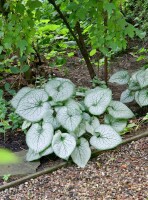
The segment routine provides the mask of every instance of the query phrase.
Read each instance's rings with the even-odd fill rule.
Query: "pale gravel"
[[[33,179],[14,188],[7,189],[1,192],[0,193],[0,200],[148,200],[147,187],[148,189],[148,176],[147,169],[148,163],[147,150],[148,138],[144,138],[137,141],[120,147],[116,150],[112,151],[108,153],[106,152],[90,161],[87,166],[83,169],[79,168],[74,165],[69,167],[58,170],[50,174],[41,176],[33,180]]]

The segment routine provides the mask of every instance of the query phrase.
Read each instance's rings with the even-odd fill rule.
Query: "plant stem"
[[[79,23],[75,26],[77,26],[77,31],[79,38],[79,40],[76,35],[70,26],[66,18],[60,9],[60,8],[55,2],[55,0],[48,0],[48,2],[54,6],[54,8],[58,13],[60,17],[61,18],[68,29],[71,35],[72,35],[78,46],[85,61],[89,72],[91,78],[93,79],[96,75],[94,70],[90,61],[86,47],[84,41],[83,36],[81,32],[80,24]]]

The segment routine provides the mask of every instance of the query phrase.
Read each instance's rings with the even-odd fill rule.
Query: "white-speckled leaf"
[[[75,87],[73,83],[69,81],[54,80],[50,80],[45,86],[45,90],[48,94],[51,98],[52,96],[53,101],[57,102],[61,102],[66,100],[70,98],[75,92]]]
[[[133,92],[127,89],[126,90],[122,92],[120,99],[121,102],[124,103],[128,103],[133,101],[134,100],[134,96]]]
[[[37,122],[41,120],[46,112],[49,108],[50,106],[48,102],[45,102],[48,100],[48,96],[46,92],[44,90],[40,89],[34,89],[25,95],[20,101],[16,110],[16,113],[20,115],[23,118],[28,121],[33,122]]]
[[[99,150],[104,150],[111,149],[115,147],[121,143],[122,142],[122,138],[120,136],[111,126],[107,125],[100,125],[98,129],[97,128],[96,136],[92,136],[90,140],[90,144],[95,148]]]
[[[51,144],[53,136],[53,132],[54,132],[53,128],[51,124],[46,123],[41,126],[37,123],[36,123],[31,126],[31,127],[28,131],[26,135],[26,142],[29,147],[30,148],[37,153],[42,152],[44,150]]]
[[[84,138],[80,138],[79,141],[79,145],[77,145],[71,155],[73,162],[77,164],[80,167],[84,168],[89,160],[91,156],[91,149],[90,149],[88,141]]]
[[[137,91],[135,94],[135,99],[138,104],[142,107],[143,106],[148,106],[148,89],[142,89],[144,90]]]
[[[41,156],[40,157],[39,153],[34,152],[33,150],[29,148],[29,149],[26,155],[26,160],[30,162],[36,160],[38,160]]]
[[[109,106],[108,109],[109,114],[114,118],[121,119],[128,119],[134,117],[134,115],[132,111],[124,104],[122,102],[116,101],[112,101]]]
[[[52,145],[53,150],[56,155],[61,158],[66,159],[69,157],[75,148],[76,144],[76,142],[75,138],[71,135],[67,133],[56,133],[53,138]]]
[[[12,99],[11,101],[11,105],[16,109],[20,101],[26,94],[32,90],[32,88],[26,87],[25,87],[20,90],[19,91]]]
[[[84,102],[86,106],[89,110],[90,113],[94,115],[99,115],[103,114],[110,103],[110,102],[112,98],[112,93],[110,89],[105,89],[97,87],[98,88],[94,89],[86,94],[86,96],[84,100]]]
[[[128,83],[130,77],[127,71],[123,70],[121,71],[119,71],[114,74],[110,77],[109,82],[113,83],[117,83],[118,84],[123,85]]]
[[[125,120],[120,119],[116,119],[109,115],[105,115],[105,116],[104,120],[105,124],[110,125],[116,132],[120,132],[123,131],[127,124],[127,121]]]

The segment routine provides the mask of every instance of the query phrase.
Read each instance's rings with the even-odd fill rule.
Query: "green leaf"
[[[27,72],[30,68],[30,66],[26,65],[24,65],[20,70],[21,73],[23,73]]]
[[[110,89],[104,89],[100,87],[98,87],[96,88],[91,90],[87,93],[85,97],[84,102],[86,106],[89,110],[90,113],[94,115],[99,115],[103,114],[110,103],[110,102],[112,98],[112,93]]]
[[[26,142],[29,148],[30,148],[36,153],[42,152],[44,150],[50,145],[52,141],[53,135],[54,130],[51,124],[46,123],[41,126],[37,123],[36,123],[31,126],[31,127],[28,131],[26,135]]]
[[[100,125],[96,131],[96,136],[92,136],[90,140],[90,144],[95,148],[99,150],[104,150],[111,149],[115,147],[121,143],[122,141],[121,137],[120,136],[111,126],[107,125]]]
[[[121,119],[128,119],[134,117],[134,115],[132,111],[124,104],[122,102],[116,101],[111,101],[111,102],[107,110],[108,110],[109,114],[114,118]]]
[[[114,74],[110,77],[109,82],[114,83],[116,83],[122,85],[127,84],[130,78],[130,77],[127,71],[123,70],[121,71],[119,71]]]
[[[48,102],[47,103],[48,97],[48,96],[46,92],[42,89],[34,89],[29,92],[20,100],[16,110],[17,115],[18,114],[23,118],[28,121],[33,122],[37,122],[41,120],[44,116],[46,112],[49,108],[50,106]]]
[[[28,128],[29,126],[30,128],[31,122],[25,120],[22,125],[22,130],[24,130]]]
[[[20,69],[17,67],[10,67],[10,69],[13,74],[17,74],[20,73]]]
[[[75,148],[76,146],[76,142],[75,138],[71,135],[67,133],[65,133],[57,132],[54,136],[53,138],[52,145],[53,150],[56,155],[61,158],[66,159],[69,157]]]
[[[82,167],[86,167],[85,166],[89,160],[91,156],[91,149],[90,149],[88,141],[84,138],[80,138],[78,141],[78,143],[75,148],[71,155],[73,162],[77,164],[78,166],[84,168]]]
[[[3,50],[3,46],[0,46],[0,54],[1,54]]]
[[[92,56],[96,54],[96,49],[95,49],[91,50],[91,51],[89,55]]]

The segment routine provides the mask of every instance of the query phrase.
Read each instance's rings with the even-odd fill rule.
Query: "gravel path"
[[[143,138],[138,141],[128,144],[108,153],[104,153],[98,157],[90,161],[86,168],[82,169],[75,166],[74,165],[66,168],[61,169],[51,174],[45,175],[20,185],[18,187],[7,189],[4,191],[0,192],[0,200],[148,200],[147,187],[148,189],[148,178],[147,169],[148,163],[147,150],[148,138]]]

